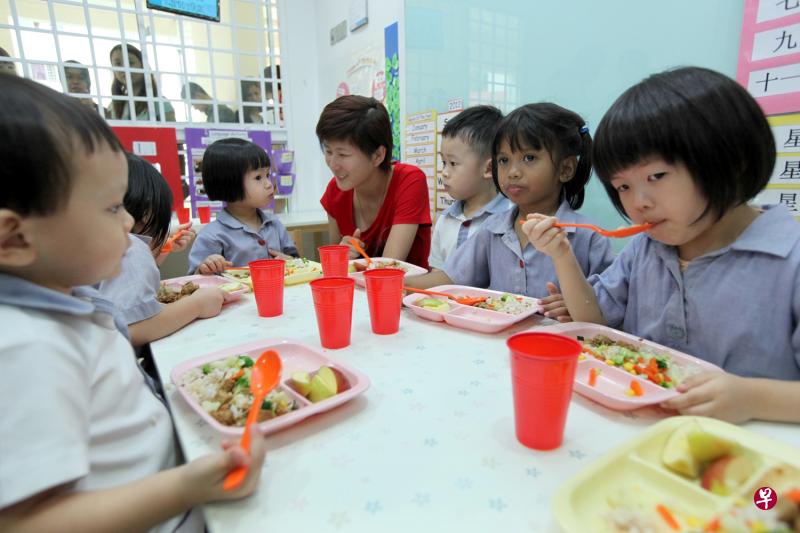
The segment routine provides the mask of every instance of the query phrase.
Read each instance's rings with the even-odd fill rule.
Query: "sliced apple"
[[[700,463],[694,456],[689,447],[687,436],[690,432],[701,430],[700,426],[695,421],[681,426],[674,430],[668,439],[662,451],[661,459],[664,465],[675,472],[693,479],[697,479],[700,474]]]
[[[724,496],[732,493],[753,474],[755,467],[751,459],[744,455],[726,455],[711,462],[704,472],[701,481],[701,486],[712,493]]]
[[[336,374],[328,367],[322,366],[316,373],[311,380],[308,396],[309,400],[314,403],[327,399],[335,395],[338,391]]]
[[[295,390],[300,394],[307,397],[310,391],[311,383],[311,378],[309,373],[304,371],[299,371],[293,373],[291,377],[292,381],[292,385]]]
[[[732,442],[701,430],[700,431],[692,430],[686,436],[689,448],[695,459],[701,462],[706,462],[713,461],[723,456],[731,454],[735,446]]]

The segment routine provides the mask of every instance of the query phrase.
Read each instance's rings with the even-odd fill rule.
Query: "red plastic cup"
[[[189,222],[190,218],[190,209],[183,207],[176,207],[176,215],[180,224],[185,224]]]
[[[210,206],[198,206],[197,209],[198,216],[202,224],[206,224],[210,222]]]
[[[520,443],[528,447],[539,450],[551,450],[559,447],[562,442],[567,413],[571,397],[578,357],[582,350],[580,343],[573,339],[560,335],[548,333],[524,332],[508,337],[507,344],[510,351],[516,434]]]
[[[280,316],[283,312],[283,305],[285,261],[281,259],[265,259],[254,261],[249,263],[251,278],[259,316],[264,317]]]
[[[323,277],[310,282],[321,343],[322,347],[334,349],[346,347],[350,344],[351,334],[353,300],[355,280],[348,277]]]
[[[372,331],[377,334],[392,334],[398,332],[403,293],[404,270],[388,268],[382,269],[365,270],[364,274]]]
[[[324,277],[348,277],[349,255],[350,248],[345,245],[328,245],[318,247],[318,249]]]

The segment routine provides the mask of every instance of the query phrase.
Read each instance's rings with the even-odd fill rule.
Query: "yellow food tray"
[[[619,526],[619,520],[628,518],[639,527],[655,532],[700,531],[709,523],[732,512],[738,515],[749,513],[766,520],[768,512],[755,507],[754,495],[760,487],[770,486],[778,493],[800,488],[800,453],[792,447],[734,425],[714,419],[702,417],[677,416],[668,418],[652,426],[630,441],[619,446],[586,467],[559,488],[553,500],[553,511],[557,521],[564,531],[572,533],[634,531]],[[752,460],[753,470],[741,484],[728,495],[718,495],[701,487],[699,480],[692,480],[672,471],[662,463],[662,453],[671,435],[684,424],[697,424],[704,433],[720,437],[736,445],[734,454],[745,454]],[[679,525],[678,529],[670,526],[657,509],[658,505],[664,506]],[[749,530],[720,527],[717,532]]]

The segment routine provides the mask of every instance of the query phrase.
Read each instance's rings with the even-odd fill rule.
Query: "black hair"
[[[68,71],[72,71],[79,72],[81,76],[87,84],[87,88],[91,89],[91,82],[89,69],[84,65],[74,60],[65,60],[64,72],[66,77]],[[70,67],[66,66],[67,63],[77,65]]]
[[[265,150],[251,142],[238,138],[229,138],[216,141],[206,148],[202,162],[202,170],[203,182],[208,198],[215,201],[234,202],[243,200],[245,196],[244,185],[244,177],[247,172],[270,166],[270,160]]]
[[[129,94],[134,90],[128,91],[127,87],[114,76],[113,78],[111,91],[113,96],[125,95],[137,97],[141,97],[148,96],[144,82],[136,94]],[[142,51],[130,44],[126,44],[125,49],[127,51],[128,63],[131,70],[135,68],[130,66],[130,57],[133,56],[137,58],[142,65],[141,69],[144,69],[144,61]],[[113,110],[113,116],[118,119],[123,116],[125,107],[130,103],[127,100],[113,99],[111,106]],[[134,111],[129,111],[129,116],[132,120],[141,113],[148,110],[148,103],[141,101],[134,101]],[[150,79],[152,95],[157,98],[159,93],[155,77],[152,73]],[[117,44],[110,50],[109,57],[113,56],[113,53],[118,52],[124,55],[122,44]],[[158,113],[158,106],[156,106],[156,113]]]
[[[10,57],[10,55],[4,48],[0,47],[0,57]]]
[[[350,142],[354,145],[364,154],[369,157],[383,145],[386,149],[386,154],[379,167],[384,171],[391,171],[391,161],[393,145],[392,131],[388,111],[379,101],[373,98],[357,95],[347,95],[338,98],[326,105],[321,114],[316,127],[316,133],[321,146],[327,141],[341,141]]]
[[[123,201],[124,207],[133,218],[137,233],[148,236],[152,238],[151,249],[159,249],[166,240],[169,234],[173,199],[171,191],[165,179],[153,165],[139,156],[130,153],[126,153],[128,164],[128,188]]]
[[[0,184],[0,208],[8,208],[23,216],[35,215],[44,216],[54,213],[67,203],[74,181],[81,172],[75,167],[75,159],[81,149],[87,155],[106,147],[115,152],[122,152],[122,148],[115,134],[100,116],[71,97],[59,93],[38,83],[20,77],[0,76],[0,139],[4,139],[0,146]]]
[[[492,172],[496,187],[500,190],[497,167],[497,156],[501,142],[507,141],[513,151],[521,151],[528,147],[537,150],[545,149],[550,155],[555,167],[559,168],[565,159],[573,156],[577,157],[578,161],[574,176],[562,185],[562,198],[566,200],[572,209],[579,209],[583,203],[586,185],[590,177],[592,168],[591,155],[592,139],[582,117],[574,112],[552,103],[537,103],[521,106],[510,113],[499,123],[492,147]]]
[[[468,108],[460,112],[446,123],[442,131],[442,137],[459,138],[469,145],[471,149],[483,159],[490,157],[492,153],[492,146],[498,125],[503,117],[501,112],[497,107],[486,105],[476,105]]]
[[[669,164],[681,163],[685,167],[709,202],[702,216],[710,212],[719,218],[729,209],[751,199],[768,184],[775,162],[775,142],[768,123],[760,107],[742,86],[726,76],[712,70],[696,67],[683,67],[652,75],[624,92],[613,104],[603,117],[597,129],[594,157],[597,172],[613,204],[622,215],[627,217],[618,194],[610,182],[616,174],[650,157],[659,157]]]
[[[183,99],[187,99],[187,93],[190,99],[196,99],[196,97],[199,93],[208,94],[200,85],[194,82],[188,82],[181,90],[181,96]]]

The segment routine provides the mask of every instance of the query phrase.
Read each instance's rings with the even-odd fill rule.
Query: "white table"
[[[309,285],[285,288],[284,316],[266,319],[258,317],[252,295],[227,307],[214,319],[200,320],[152,346],[155,362],[166,383],[172,368],[184,360],[261,338],[291,338],[319,348],[327,357],[355,366],[371,378],[371,388],[362,396],[335,410],[309,419],[269,438],[269,451],[257,494],[242,501],[208,505],[204,509],[210,531],[227,533],[256,531],[297,532],[352,531],[356,532],[501,531],[558,531],[551,509],[551,495],[567,477],[665,415],[655,408],[625,414],[611,411],[575,394],[571,403],[563,446],[554,452],[538,452],[519,445],[514,434],[509,363],[505,340],[510,334],[535,326],[542,318],[533,318],[495,335],[479,334],[420,319],[404,308],[398,335],[382,336],[371,334],[365,291],[356,288],[351,346],[340,350],[320,349]],[[192,459],[218,449],[220,437],[190,410],[171,384],[166,389],[185,457]],[[800,428],[792,425],[751,422],[744,427],[800,447]]]

